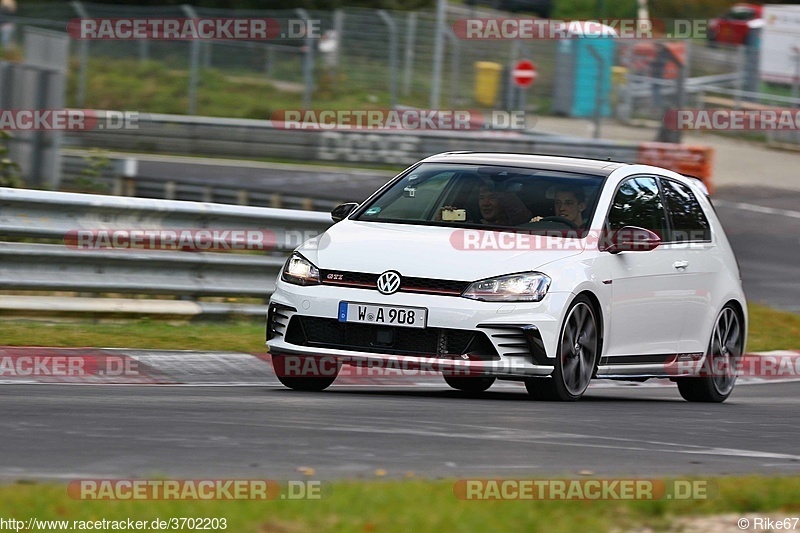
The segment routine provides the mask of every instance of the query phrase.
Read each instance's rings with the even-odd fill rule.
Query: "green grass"
[[[748,351],[762,351],[786,349],[800,349],[800,315],[776,310],[762,305],[750,304],[748,308],[749,312],[749,332],[747,344]]]
[[[0,337],[3,345],[16,346],[34,345],[60,347],[85,347],[89,346],[123,348],[192,349],[262,353],[266,350],[264,343],[264,322],[259,320],[218,323],[192,322],[171,323],[147,318],[118,323],[81,321],[65,323],[53,322],[37,322],[14,320],[0,321]],[[749,307],[750,326],[747,350],[752,352],[785,349],[800,349],[800,315],[776,310],[752,303]]]
[[[245,321],[213,323],[166,322],[157,320],[140,319],[117,323],[80,321],[82,322],[0,321],[0,336],[3,345],[12,346],[91,347],[173,349],[228,351],[237,351],[253,353],[266,353],[264,321]]]
[[[795,517],[800,511],[800,477],[770,478],[752,477],[718,478],[719,494],[706,500],[608,501],[468,501],[456,499],[453,490],[453,480],[423,481],[338,481],[327,487],[328,496],[320,500],[284,501],[90,501],[70,499],[64,486],[17,484],[0,487],[0,517],[76,520],[167,519],[173,517],[212,517],[228,519],[227,531],[245,532],[268,531],[290,532],[301,531],[507,531],[623,531],[644,526],[665,530],[677,516],[782,512]],[[735,518],[730,521],[730,530],[736,530]]]
[[[186,114],[188,110],[189,72],[185,67],[172,65],[164,61],[110,58],[98,58],[89,61],[86,97],[83,107],[97,109],[125,109],[148,113]],[[205,116],[260,119],[270,119],[273,113],[280,110],[302,108],[302,84],[272,84],[264,74],[252,71],[222,70],[213,68],[201,69],[197,100],[198,114]],[[335,78],[323,75],[317,75],[317,88],[312,98],[313,108],[338,110],[355,109],[384,109],[389,107],[388,88],[374,81],[389,79],[385,67],[370,65],[371,83],[367,83],[366,76],[352,77],[342,74]],[[73,62],[67,88],[67,101],[74,106],[78,89],[77,63]],[[412,95],[404,99],[404,104],[425,107],[427,103],[427,92],[425,97]],[[374,72],[381,69],[385,72]]]

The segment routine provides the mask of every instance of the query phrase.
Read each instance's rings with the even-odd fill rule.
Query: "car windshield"
[[[586,229],[587,223],[593,213],[604,177],[598,175],[517,167],[462,164],[444,164],[424,163],[413,169],[374,199],[360,208],[354,220],[459,227],[473,227],[496,230],[508,229],[537,231]]]

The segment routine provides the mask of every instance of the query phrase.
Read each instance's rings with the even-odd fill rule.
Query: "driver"
[[[555,216],[563,218],[573,223],[576,227],[580,227],[585,223],[582,214],[586,207],[586,203],[585,194],[582,187],[565,185],[556,187],[554,198],[554,206]],[[531,219],[531,222],[537,222],[543,219],[540,215]]]
[[[499,226],[516,226],[526,222],[531,218],[531,213],[517,195],[513,192],[498,190],[490,184],[482,184],[479,189],[478,204],[481,217],[481,224]],[[449,206],[445,206],[438,212],[435,220],[442,220],[441,211],[456,208]]]

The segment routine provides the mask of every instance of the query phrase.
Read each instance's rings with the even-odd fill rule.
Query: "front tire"
[[[535,399],[557,401],[576,401],[582,397],[594,374],[600,346],[599,320],[590,301],[586,296],[580,295],[571,303],[562,326],[554,370],[550,378],[529,378],[524,381],[528,393]]]
[[[735,385],[738,361],[743,356],[744,340],[744,327],[740,316],[729,303],[722,310],[718,316],[714,327],[706,356],[699,376],[680,378],[676,379],[680,394],[686,401],[697,402],[721,403],[729,397]]]
[[[293,390],[309,392],[319,392],[329,387],[336,380],[342,365],[333,357],[319,357],[282,354],[276,354],[271,357],[275,374],[280,383]]]

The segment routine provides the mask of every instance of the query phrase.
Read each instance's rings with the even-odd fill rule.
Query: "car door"
[[[714,296],[719,275],[723,268],[714,250],[709,222],[701,206],[690,187],[674,180],[662,177],[660,180],[670,223],[670,231],[663,246],[672,250],[675,255],[675,264],[677,274],[674,278],[674,288],[679,291],[682,297],[681,306],[682,323],[680,344],[679,349],[680,353],[704,353],[708,343],[707,332],[716,312],[712,304],[717,300]]]
[[[597,269],[603,284],[610,285],[610,312],[607,320],[608,336],[604,341],[604,364],[630,364],[661,363],[669,356],[678,352],[682,324],[682,296],[675,282],[678,273],[673,263],[678,260],[673,249],[660,246],[654,250],[616,253],[601,252],[598,257]],[[669,233],[668,220],[657,178],[649,175],[629,177],[620,184],[614,196],[605,221],[606,231],[614,231],[626,226],[637,226],[653,231],[663,238]]]

